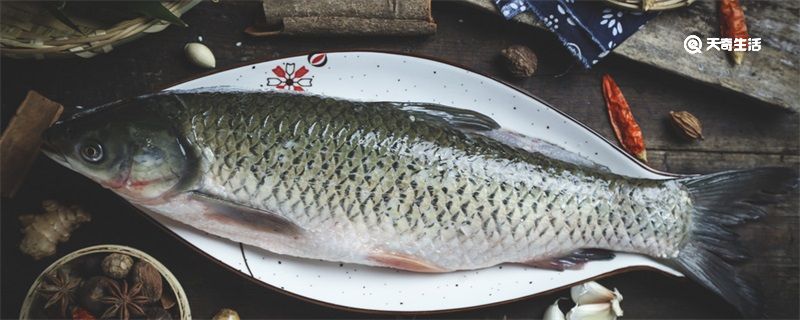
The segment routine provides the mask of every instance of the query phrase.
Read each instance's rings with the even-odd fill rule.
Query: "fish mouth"
[[[106,181],[95,181],[107,188],[115,191],[119,191],[126,188],[129,184],[129,180],[132,168],[130,166],[125,170],[118,176],[112,180]]]
[[[46,130],[43,135],[43,142],[40,149],[46,156],[58,163],[66,167],[71,168],[69,163],[63,153],[52,141],[52,135],[50,130]]]

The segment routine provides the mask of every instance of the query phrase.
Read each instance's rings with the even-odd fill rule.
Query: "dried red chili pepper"
[[[602,86],[610,121],[615,134],[617,138],[625,150],[644,162],[647,162],[645,146],[643,136],[640,128],[633,116],[629,106],[621,91],[609,74],[604,74]]]
[[[719,5],[720,17],[720,26],[721,36],[725,38],[731,38],[734,44],[737,39],[744,39],[746,45],[749,40],[749,35],[746,24],[744,12],[738,0],[721,0]],[[741,64],[744,57],[744,51],[731,51],[731,56],[736,64]]]
[[[72,319],[75,320],[94,320],[96,319],[93,315],[83,308],[78,307],[73,310],[72,315]]]

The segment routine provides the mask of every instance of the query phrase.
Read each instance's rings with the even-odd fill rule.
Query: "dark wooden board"
[[[717,0],[698,0],[688,7],[665,11],[647,23],[644,29],[637,32],[611,52],[616,55],[674,73],[692,81],[727,89],[734,93],[744,95],[798,112],[800,108],[800,93],[797,89],[800,82],[800,40],[797,36],[797,22],[800,17],[800,1],[765,0],[740,0],[745,14],[750,37],[762,39],[761,51],[746,53],[742,65],[733,65],[725,52],[713,50],[694,55],[687,53],[683,47],[683,40],[690,35],[698,35],[706,44],[706,38],[720,37]],[[544,29],[544,25],[532,13],[526,12],[515,17],[514,21]],[[465,0],[469,4],[494,13],[498,12],[492,0]]]
[[[290,38],[250,39],[240,32],[262,14],[258,2],[226,2],[222,4],[202,3],[183,17],[191,26],[185,29],[172,27],[91,59],[28,61],[4,59],[0,61],[1,92],[0,107],[4,127],[29,88],[67,106],[84,105],[88,106],[148,92],[204,71],[191,66],[183,56],[183,44],[200,36],[215,53],[219,68],[259,59],[284,57],[300,52],[345,49],[379,49],[430,56],[466,66],[474,70],[507,79],[507,75],[498,67],[497,54],[504,47],[521,42],[539,52],[540,69],[536,77],[512,83],[536,95],[613,140],[600,91],[600,76],[611,72],[626,95],[644,131],[653,168],[679,173],[703,173],[727,169],[774,165],[797,167],[800,162],[800,117],[755,100],[733,96],[721,90],[689,82],[654,68],[612,56],[589,72],[575,68],[561,76],[573,64],[569,55],[549,33],[505,22],[502,18],[450,3],[435,3],[433,12],[439,26],[437,35],[427,38]],[[94,244],[109,243],[129,245],[148,252],[169,267],[185,287],[195,318],[208,318],[221,307],[232,307],[248,318],[397,318],[393,316],[355,313],[317,305],[266,289],[216,264],[172,238],[109,191],[41,156],[33,165],[30,176],[13,200],[3,200],[0,215],[0,318],[16,318],[26,290],[40,271],[62,254]],[[798,318],[798,198],[796,194],[774,209],[765,221],[743,228],[743,239],[754,255],[745,268],[760,275],[767,309],[774,318]],[[626,318],[736,318],[734,310],[709,291],[692,282],[645,270],[610,277],[601,283],[622,290]],[[56,257],[35,261],[17,251],[20,239],[18,215],[37,211],[40,200],[53,198],[77,202],[93,213],[93,221],[79,228],[70,241],[60,246]],[[545,296],[481,309],[430,316],[440,318],[537,318],[555,298],[568,296],[568,290]],[[704,122],[707,140],[697,143],[685,143],[673,133],[666,122],[668,110],[690,110]]]

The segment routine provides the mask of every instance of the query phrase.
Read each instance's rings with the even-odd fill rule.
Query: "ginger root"
[[[24,253],[32,257],[36,260],[53,255],[56,251],[56,245],[60,242],[64,242],[68,240],[72,232],[79,227],[80,224],[91,220],[90,214],[75,205],[67,206],[56,201],[52,200],[46,200],[41,203],[45,213],[41,214],[33,214],[23,215],[19,217],[21,223],[24,236],[20,245],[20,250]]]

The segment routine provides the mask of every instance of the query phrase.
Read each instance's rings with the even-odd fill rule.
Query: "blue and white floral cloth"
[[[583,1],[569,0],[493,0],[504,17],[510,19],[520,13],[530,10],[553,32],[557,35],[562,42],[585,67],[589,68],[596,63],[627,38],[643,27],[646,22],[657,15],[656,13],[643,13],[623,10],[609,6],[605,2],[598,0]]]

